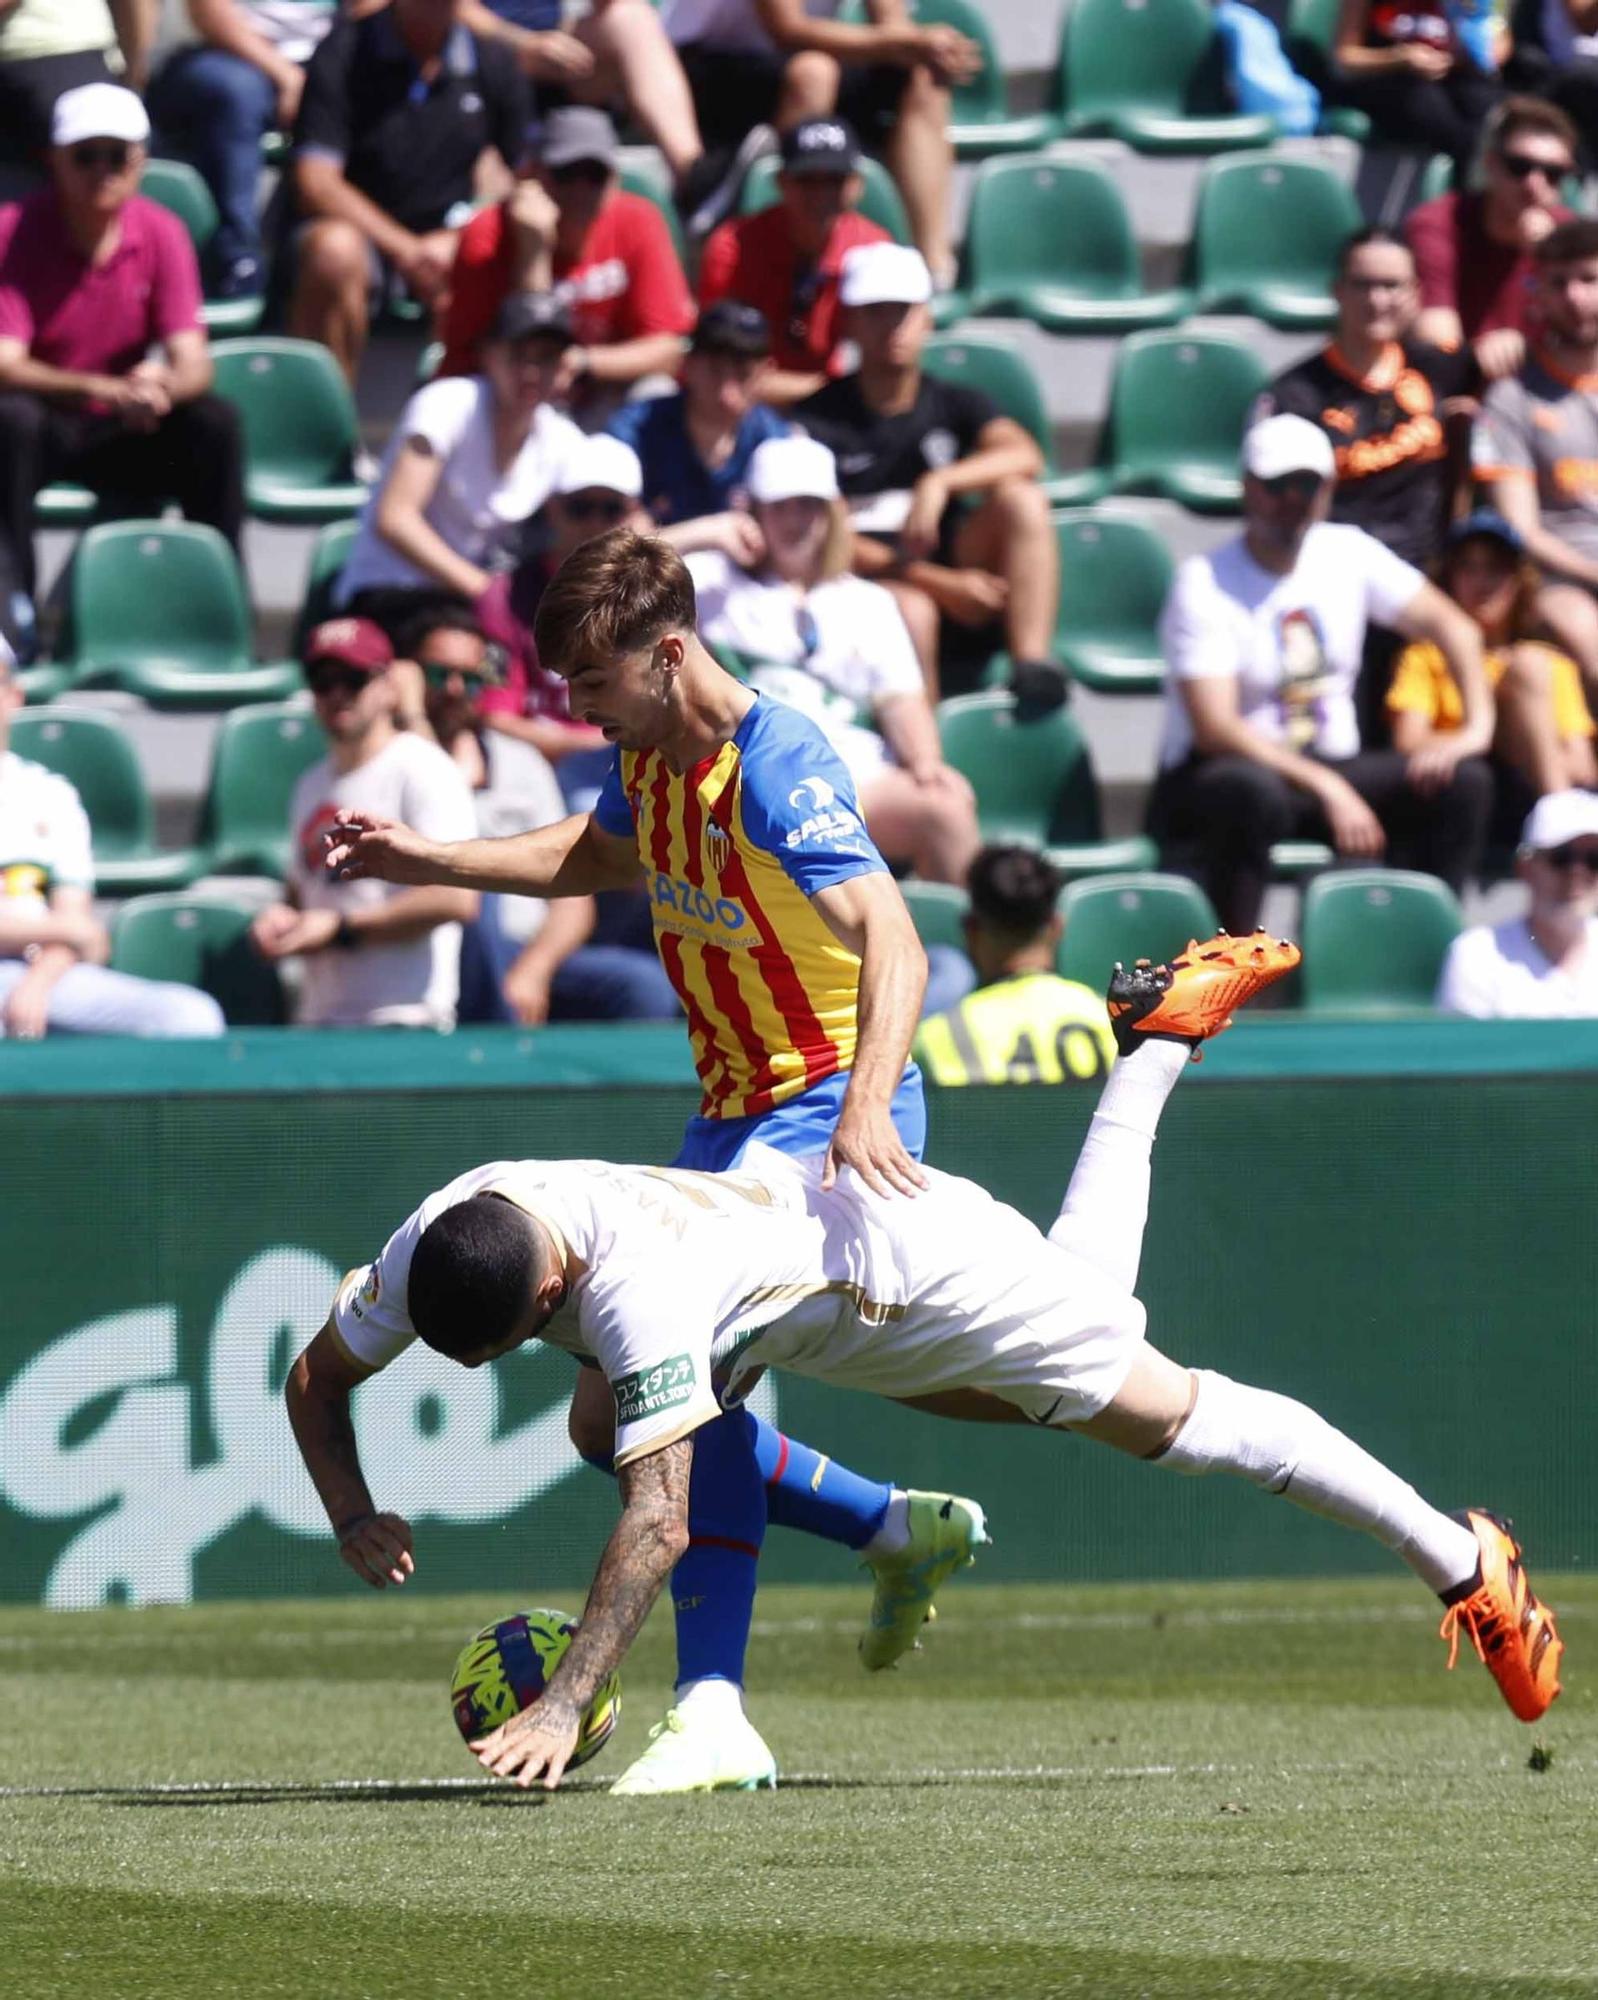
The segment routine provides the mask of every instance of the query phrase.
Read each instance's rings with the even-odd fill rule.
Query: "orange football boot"
[[[1224,932],[1205,942],[1191,941],[1183,954],[1163,966],[1140,961],[1130,969],[1117,965],[1109,985],[1107,1004],[1118,1049],[1125,1056],[1137,1045],[1138,1038],[1152,1034],[1183,1041],[1196,1045],[1231,1026],[1233,1011],[1297,966],[1303,956],[1296,945],[1259,931],[1235,940]]]
[[[1457,1517],[1474,1532],[1480,1551],[1479,1581],[1446,1609],[1439,1635],[1450,1640],[1449,1670],[1455,1665],[1460,1628],[1466,1632],[1513,1713],[1525,1723],[1540,1719],[1560,1692],[1558,1672],[1563,1650],[1552,1612],[1534,1595],[1523,1569],[1521,1548],[1504,1520],[1483,1510],[1471,1509]]]

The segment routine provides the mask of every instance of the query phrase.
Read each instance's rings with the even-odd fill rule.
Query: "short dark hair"
[[[1574,161],[1579,151],[1579,137],[1574,123],[1562,108],[1548,100],[1528,95],[1512,95],[1503,100],[1492,118],[1489,128],[1489,149],[1501,155],[1516,132],[1532,132],[1554,137],[1563,143]]]
[[[967,881],[970,914],[988,928],[1018,942],[1028,942],[1041,935],[1053,917],[1063,881],[1058,871],[1042,851],[1022,844],[994,843],[983,847],[972,862]]]
[[[1336,276],[1340,281],[1346,274],[1349,263],[1357,252],[1367,247],[1393,247],[1402,250],[1414,265],[1414,254],[1412,248],[1404,238],[1379,224],[1370,224],[1361,227],[1349,235],[1340,246],[1336,263]]]
[[[408,620],[400,632],[397,650],[401,658],[416,660],[424,641],[436,632],[445,631],[462,633],[477,639],[487,646],[487,637],[476,611],[469,604],[438,604]]]
[[[1535,247],[1533,255],[1539,269],[1598,257],[1598,218],[1587,216],[1575,216],[1555,226]]]
[[[543,1274],[543,1254],[531,1216],[511,1201],[478,1195],[444,1210],[423,1232],[413,1254],[408,1283],[409,1313],[416,1332],[426,1345],[449,1358],[461,1360],[503,1343],[526,1312],[532,1293]]]
[[[666,543],[623,526],[611,529],[583,543],[567,557],[544,592],[533,625],[540,663],[562,674],[584,661],[640,651],[672,630],[695,631],[696,603],[693,581],[681,557]]]

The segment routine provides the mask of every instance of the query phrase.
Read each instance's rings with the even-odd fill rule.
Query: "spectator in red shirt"
[[[453,269],[450,301],[443,320],[444,374],[474,372],[478,347],[508,292],[551,291],[569,308],[576,340],[567,357],[568,393],[581,403],[624,392],[643,377],[675,372],[696,317],[694,301],[662,215],[650,200],[618,187],[618,137],[607,113],[590,107],[570,106],[555,110],[545,122],[536,158],[523,164],[524,177],[506,201],[477,215],[462,233]]]
[[[884,229],[854,211],[863,191],[859,144],[853,129],[841,119],[816,117],[794,126],[783,136],[776,206],[723,224],[709,238],[701,264],[699,290],[702,307],[728,295],[760,309],[772,330],[774,367],[763,388],[763,399],[782,408],[814,393],[842,370],[838,324],[838,283],[844,255],[860,245],[891,240]]]
[[[200,316],[201,290],[194,251],[180,221],[136,192],[150,126],[140,99],[120,86],[96,82],[64,93],[53,110],[49,185],[0,211],[0,608],[25,626],[35,583],[31,513],[38,488],[64,478],[136,502],[148,513],[175,498],[188,518],[217,527],[236,548],[243,520],[242,441],[235,409],[210,392],[214,372]]]
[[[1483,161],[1484,183],[1480,191],[1448,193],[1420,206],[1409,217],[1404,229],[1416,260],[1422,307],[1414,332],[1421,342],[1453,350],[1469,342],[1479,368],[1490,381],[1515,373],[1524,362],[1532,308],[1533,253],[1537,244],[1570,212],[1560,201],[1561,183],[1576,170],[1577,136],[1569,118],[1556,106],[1532,97],[1507,98],[1491,125]]]

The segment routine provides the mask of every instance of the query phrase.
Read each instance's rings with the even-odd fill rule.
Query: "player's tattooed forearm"
[[[603,1554],[577,1633],[551,1685],[551,1693],[562,1693],[580,1708],[622,1660],[685,1546],[692,1439],[683,1439],[618,1472],[623,1502],[623,1514]]]

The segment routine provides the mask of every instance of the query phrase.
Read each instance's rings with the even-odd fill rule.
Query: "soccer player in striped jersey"
[[[876,1194],[915,1198],[926,1123],[919,1071],[907,1059],[925,982],[925,959],[904,902],[866,832],[846,768],[810,721],[726,675],[696,638],[693,583],[679,557],[663,543],[618,528],[579,547],[548,586],[535,623],[540,660],[568,680],[574,717],[600,727],[619,754],[594,812],[508,839],[433,844],[401,825],[354,813],[333,834],[329,868],[401,882],[453,883],[551,897],[636,885],[642,868],[661,959],[683,1003],[703,1095],[676,1164],[717,1172],[734,1166],[753,1141],[792,1156],[824,1156],[823,1182],[851,1170]],[[689,1549],[674,1573],[679,1675],[676,1707],[644,1756],[617,1783],[621,1791],[703,1790],[769,1781],[772,1756],[743,1713],[741,1691],[759,1548],[768,1518],[860,1549],[877,1582],[861,1656],[869,1668],[888,1666],[913,1644],[938,1587],[984,1538],[981,1509],[952,1496],[911,1494],[858,1476],[738,1409],[695,1436]],[[572,1406],[572,1437],[587,1460],[609,1467],[616,1406],[603,1375],[582,1370]]]

